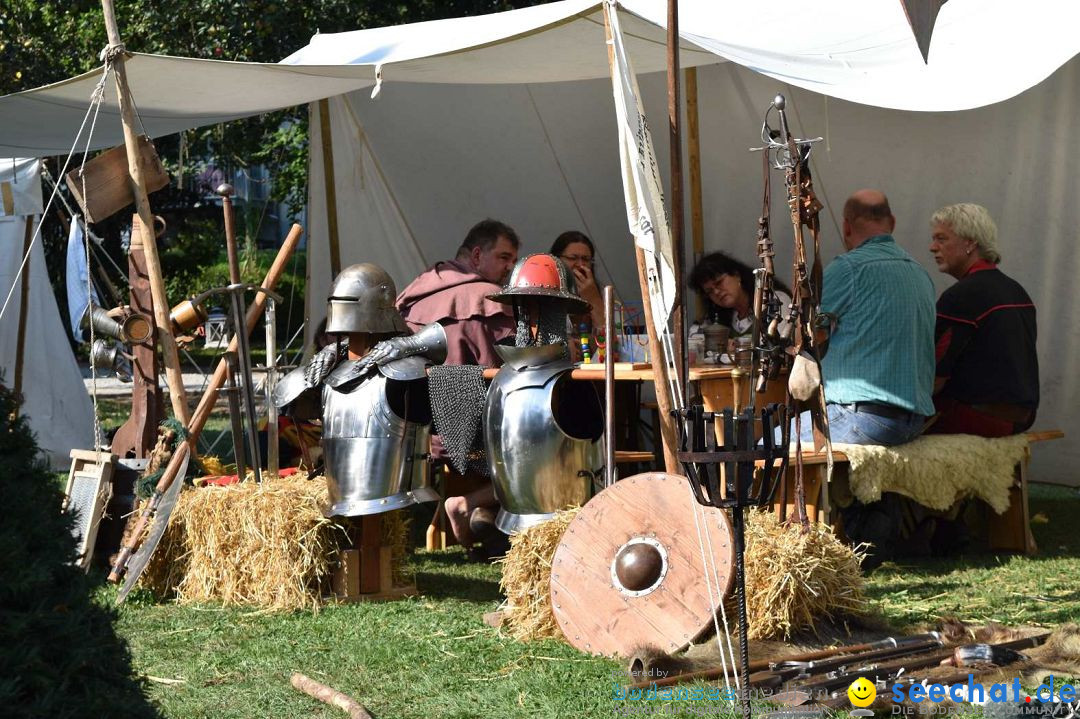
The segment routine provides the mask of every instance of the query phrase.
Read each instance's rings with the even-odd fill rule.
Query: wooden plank
[[[380,592],[391,588],[387,586],[380,586],[381,574],[380,559],[382,540],[382,516],[377,514],[360,517],[359,541],[360,565],[360,593],[364,594]]]

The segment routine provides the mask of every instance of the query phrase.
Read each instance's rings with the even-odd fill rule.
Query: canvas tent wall
[[[1064,0],[1039,0],[1019,6],[1007,0],[951,0],[943,7],[925,66],[897,0],[838,0],[809,9],[794,0],[772,3],[765,18],[761,4],[682,0],[683,66],[699,65],[707,248],[729,248],[747,258],[759,205],[757,165],[744,149],[756,144],[761,112],[778,87],[789,84],[798,127],[828,136],[816,155],[818,188],[834,211],[848,191],[864,184],[888,189],[901,221],[900,240],[921,255],[923,218],[941,202],[980,200],[1001,218],[1007,271],[1029,286],[1042,309],[1045,422],[1071,428],[1077,396],[1075,359],[1059,351],[1063,337],[1075,337],[1077,318],[1070,304],[1077,203],[1070,183],[1077,166],[1064,140],[1076,103],[1076,27],[1080,5]],[[606,50],[598,1],[569,0],[508,13],[318,37],[283,65],[269,66],[135,55],[127,68],[147,131],[153,135],[331,96],[333,151],[344,262],[362,259],[384,263],[403,284],[427,262],[449,255],[470,223],[490,213],[517,225],[531,249],[543,249],[558,230],[583,227],[599,241],[605,262],[624,295],[634,294],[624,212],[618,184]],[[26,155],[67,153],[97,73],[0,100],[0,147],[24,147]],[[629,0],[620,4],[627,40],[656,137],[663,138],[662,79],[656,73],[663,68],[663,1]],[[318,209],[321,179],[318,123],[313,123],[310,299],[317,320],[329,278],[325,242],[325,213]],[[1037,453],[1040,475],[1067,481],[1076,452],[1064,447]],[[119,144],[121,135],[109,86],[93,147]],[[998,107],[953,113],[1011,98],[1053,74],[1049,82]],[[877,110],[801,91],[795,87],[895,109]],[[799,33],[786,33],[784,19],[798,18]],[[370,89],[381,76],[379,100],[370,100]],[[1038,253],[1026,245],[1028,236],[1039,237]],[[727,63],[744,64],[772,80]],[[824,240],[835,251],[835,229]],[[666,163],[666,142],[655,146]]]
[[[761,116],[777,90],[787,94],[801,136],[826,136],[814,152],[815,183],[828,208],[823,217],[825,258],[842,251],[837,218],[847,193],[864,186],[885,188],[899,220],[897,239],[930,270],[940,293],[953,279],[936,272],[927,249],[930,213],[945,203],[972,201],[986,205],[998,221],[1005,271],[1027,287],[1039,308],[1043,400],[1038,426],[1074,427],[1080,395],[1080,313],[1059,298],[1072,296],[1080,261],[1075,242],[1080,221],[1080,196],[1071,180],[1080,170],[1080,155],[1068,149],[1069,137],[1080,103],[1080,58],[1071,60],[1036,87],[991,107],[949,112],[897,111],[840,100],[766,77],[735,63],[704,65],[697,70],[706,251],[722,249],[752,263],[761,189],[760,156],[747,151],[760,143]],[[375,102],[366,88],[330,99],[329,108],[342,265],[378,257],[399,283],[407,282],[428,264],[451,256],[470,225],[490,215],[512,224],[522,236],[524,252],[545,251],[559,231],[580,228],[596,240],[601,271],[630,300],[638,295],[635,267],[623,209],[610,83],[606,78],[553,82],[394,82],[397,70],[382,68],[383,85]],[[309,315],[313,327],[325,313],[324,300],[330,277],[322,139],[317,107],[313,104],[310,185]],[[639,76],[661,163],[667,173],[668,146],[662,141],[667,92],[663,72]],[[1041,479],[1076,484],[1075,453],[1063,445],[1035,453],[1035,473]],[[774,179],[774,229],[781,269],[790,262],[790,235],[779,179]],[[890,96],[875,85],[869,90],[884,103]],[[905,99],[900,90],[892,100],[915,103],[919,92]],[[946,100],[930,92],[929,106]],[[366,47],[350,38],[352,52]]]
[[[22,369],[23,411],[52,467],[63,468],[69,464],[69,449],[93,447],[93,409],[65,332],[46,269],[41,240],[34,243],[28,262],[29,272]],[[14,287],[0,330],[0,373],[6,386],[13,387],[17,361],[19,315],[21,311],[22,283],[20,270],[27,227],[32,236],[42,210],[40,161],[31,159],[0,159],[0,196],[12,201],[0,204],[0,287],[4,295]]]

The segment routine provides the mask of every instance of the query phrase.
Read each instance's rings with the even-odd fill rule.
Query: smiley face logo
[[[860,676],[850,685],[847,691],[849,699],[854,706],[864,708],[872,704],[876,697],[876,689],[875,684]]]

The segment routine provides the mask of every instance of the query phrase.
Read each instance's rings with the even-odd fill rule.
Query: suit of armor
[[[501,531],[510,534],[551,518],[555,512],[574,505],[583,505],[593,495],[594,479],[602,475],[605,460],[603,438],[603,413],[599,398],[591,382],[574,382],[570,377],[573,366],[561,344],[518,348],[496,347],[505,362],[489,388],[485,410],[485,442],[496,495],[501,507],[495,523]]]
[[[330,503],[329,516],[361,516],[389,511],[420,502],[440,499],[429,486],[426,464],[431,416],[425,367],[445,356],[445,335],[439,325],[431,325],[415,335],[381,341],[365,357],[349,360],[340,344],[328,346],[314,356],[310,363],[291,372],[275,387],[274,402],[280,407],[304,404],[302,400],[321,399],[322,442]],[[389,276],[375,265],[354,265],[340,272],[332,288],[326,333],[392,335],[405,327],[393,304],[396,292]]]

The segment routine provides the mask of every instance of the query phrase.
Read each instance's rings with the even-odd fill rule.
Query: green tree
[[[124,45],[132,51],[234,61],[276,62],[307,44],[312,35],[465,15],[473,15],[538,4],[535,0],[412,0],[393,2],[374,0],[152,0],[115,0],[115,12]],[[48,84],[99,67],[98,54],[107,43],[101,4],[98,0],[6,0],[0,6],[0,95]],[[307,108],[298,107],[220,126],[189,131],[184,138],[191,163],[212,162],[231,171],[258,164],[267,166],[275,178],[272,198],[299,207],[304,203],[307,151]],[[157,140],[159,154],[167,161],[180,155],[178,136]]]

